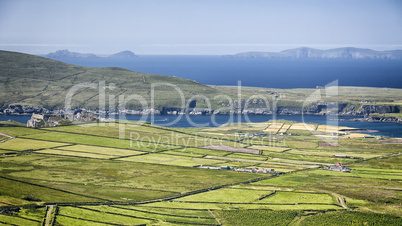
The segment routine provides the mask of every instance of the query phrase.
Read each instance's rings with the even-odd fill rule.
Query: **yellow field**
[[[315,131],[316,126],[312,124],[300,123],[296,123],[291,125],[290,129],[297,130],[302,130]]]
[[[61,155],[72,156],[81,157],[92,158],[103,159],[107,159],[115,157],[118,157],[114,155],[105,155],[89,153],[72,151],[68,151],[53,149],[45,149],[47,150],[43,150],[37,151],[37,153],[48,154]]]
[[[291,126],[292,125],[283,125],[281,129],[280,128],[279,133],[286,133],[287,131]]]
[[[282,128],[283,124],[284,123],[270,123],[269,126],[263,131],[265,132],[278,133],[278,131]]]

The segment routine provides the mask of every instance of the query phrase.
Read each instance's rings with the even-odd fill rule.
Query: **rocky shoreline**
[[[398,123],[402,123],[402,119],[394,117],[388,117],[368,116],[370,117],[361,118],[343,119],[338,119],[335,121],[359,121],[376,122],[387,122]]]
[[[197,115],[224,115],[233,114],[237,115],[241,114],[256,115],[330,115],[363,117],[364,118],[336,119],[339,121],[357,121],[380,122],[385,122],[402,123],[402,119],[395,117],[377,116],[369,116],[373,113],[383,114],[388,113],[399,113],[399,108],[392,106],[388,106],[366,105],[362,106],[357,110],[355,106],[349,106],[346,104],[336,104],[327,103],[323,104],[316,104],[304,109],[297,107],[278,107],[275,111],[256,108],[252,109],[246,109],[234,111],[221,111],[206,109],[196,109],[164,108],[161,110],[152,109],[138,110],[127,110],[116,112],[82,109],[76,109],[68,111],[63,109],[51,110],[41,107],[17,105],[10,105],[6,107],[0,108],[0,115],[27,115],[38,114],[57,115],[78,114],[76,113],[99,115],[103,116],[106,115],[120,114],[125,115],[148,115],[152,114],[157,115],[178,115],[182,114]]]

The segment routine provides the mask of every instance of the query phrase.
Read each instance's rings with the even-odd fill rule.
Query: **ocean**
[[[237,85],[239,79],[243,86],[247,86],[273,88],[314,88],[317,86],[323,86],[337,79],[340,86],[356,86],[377,87],[402,88],[402,60],[363,60],[317,59],[275,59],[253,58],[229,58],[221,56],[161,56],[142,55],[137,58],[129,59],[112,59],[108,58],[88,59],[62,59],[63,62],[84,66],[93,67],[119,67],[139,72],[174,76],[194,80],[204,84],[213,85]]]
[[[266,122],[273,119],[273,115],[247,115],[249,116],[241,115],[235,115],[231,119],[229,115],[215,115],[213,119],[211,116],[205,115],[155,115],[153,119],[147,116],[133,115],[126,115],[124,119],[137,121],[139,120],[148,121],[155,125],[171,127],[183,127],[206,126],[216,127],[227,123],[238,122]],[[376,131],[370,134],[393,137],[402,137],[402,124],[398,123],[387,123],[359,121],[330,121],[326,116],[316,115],[276,115],[274,119],[279,120],[281,119],[285,120],[309,123],[313,123],[351,127]],[[25,123],[32,117],[27,116],[0,115],[0,121],[5,121],[9,119],[23,123]],[[339,116],[339,119],[350,119],[356,117],[343,116]],[[115,119],[119,119],[117,115]]]
[[[118,67],[139,72],[175,76],[192,80],[211,85],[236,85],[240,79],[242,86],[276,88],[314,88],[318,86],[323,86],[337,79],[340,86],[356,86],[402,88],[402,61],[394,60],[342,60],[284,59],[244,58],[227,58],[220,56],[152,56],[142,55],[137,58],[131,59],[112,59],[108,58],[86,59],[63,59],[64,62],[77,65],[92,67]],[[301,122],[326,124],[352,127],[379,131],[372,134],[394,137],[402,137],[402,124],[394,123],[385,123],[350,121],[328,121],[326,116],[279,115],[275,118]],[[144,119],[156,125],[176,127],[207,126],[219,126],[223,124],[238,121],[237,115],[232,120],[226,115],[218,115],[213,119],[209,116],[194,116],[158,115],[153,119],[149,118]],[[0,121],[11,119],[17,121],[25,123],[31,116],[14,116],[0,115]],[[250,122],[264,122],[270,120],[273,116],[257,115],[248,115]],[[127,120],[139,120],[142,116],[127,115]],[[247,122],[245,116],[241,116],[240,121]]]

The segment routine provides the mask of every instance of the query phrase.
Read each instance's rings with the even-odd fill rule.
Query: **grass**
[[[124,205],[126,206],[116,206],[117,208],[121,207],[126,209],[130,209],[155,213],[173,215],[185,217],[206,218],[213,218],[213,217],[209,211],[205,210],[198,210],[170,208],[147,207],[140,206],[136,205],[137,206]]]
[[[289,192],[279,191],[272,195],[257,202],[262,203],[295,203],[302,204],[300,203],[313,204],[311,203],[318,204],[337,204],[335,198],[327,194],[318,194],[306,192],[300,193],[302,192]]]
[[[367,152],[349,151],[345,151],[341,150],[337,151],[333,150],[308,150],[304,149],[302,150],[292,149],[288,151],[285,152],[289,154],[307,155],[318,156],[329,157],[333,157],[336,155],[346,155],[349,157],[368,158],[378,157],[384,155],[384,153],[378,152],[377,153],[373,152],[365,151]]]
[[[59,148],[57,149],[76,151],[80,151],[90,153],[101,154],[117,156],[124,156],[141,154],[145,153],[143,152],[142,152],[126,149],[109,148],[103,147],[94,146],[82,145],[72,145],[74,146],[70,146]]]
[[[204,155],[219,156],[224,156],[229,154],[233,152],[231,152],[218,150],[205,149],[197,148],[187,148],[183,149],[175,150],[176,152],[180,152],[194,154]]]
[[[164,222],[164,221],[173,223],[178,222],[189,224],[197,223],[206,224],[216,224],[216,223],[215,219],[210,217],[206,219],[200,218],[195,218],[184,216],[177,215],[177,213],[173,216],[162,213],[161,214],[152,212],[136,210],[136,209],[122,207],[116,206],[111,207],[109,206],[87,206],[89,207],[84,207],[86,208],[103,212],[104,213],[112,213],[125,215],[130,216],[145,218],[151,219]]]
[[[99,212],[89,210],[80,208],[68,207],[60,207],[59,215],[66,216],[70,217],[74,219],[75,218],[84,219],[88,221],[92,221],[90,220],[101,222],[106,224],[110,223],[124,225],[128,225],[149,224],[153,221],[141,219],[135,217],[123,216],[118,215]],[[69,223],[67,219],[62,219],[67,223]],[[59,216],[57,216],[56,220],[58,221]]]
[[[118,159],[122,161],[139,162],[144,163],[161,164],[168,165],[181,166],[185,166],[189,167],[201,165],[222,164],[226,161],[208,159],[191,157],[187,156],[176,155],[160,154],[156,153],[156,154],[153,153],[151,154],[122,158]]]
[[[99,223],[86,220],[82,220],[77,218],[68,217],[58,215],[56,221],[57,223],[63,225],[69,225],[86,226],[103,226],[108,225],[105,223]]]
[[[18,206],[30,204],[32,202],[30,202],[26,200],[9,196],[4,195],[0,195],[0,205],[7,206]]]
[[[188,203],[166,202],[156,202],[158,203],[145,204],[139,206],[150,207],[181,209],[204,210],[233,210],[237,209],[246,210],[260,209],[277,210],[339,210],[343,208],[336,205],[328,204],[300,204],[296,205],[294,204],[288,205],[274,204],[276,205],[262,204],[243,204],[239,203],[233,204],[209,203]]]
[[[279,147],[271,146],[266,146],[254,145],[250,147],[248,147],[252,149],[263,150],[270,151],[279,152],[283,152],[287,150],[290,150],[290,148]]]
[[[28,184],[24,182],[19,182],[7,179],[0,178],[0,192],[2,195],[23,200],[38,200],[36,202],[86,202],[101,201],[95,198],[90,198],[78,195],[71,194],[45,187],[36,185]],[[22,201],[17,201],[12,204],[17,204]]]
[[[5,214],[0,214],[0,222],[3,222],[7,224],[5,225],[41,225],[42,222],[38,221],[40,222],[37,221],[26,219],[14,216],[4,215]]]
[[[371,159],[367,161],[356,163],[353,164],[354,167],[364,167],[378,169],[395,169],[402,170],[402,164],[400,164],[402,160],[402,155],[398,156],[386,158],[383,158]]]
[[[183,192],[216,186],[229,183],[234,183],[259,177],[255,174],[243,174],[229,171],[209,170],[202,170],[185,167],[180,167],[139,163],[122,161],[114,161],[90,159],[67,157],[52,157],[38,154],[34,155],[21,156],[10,158],[2,158],[0,165],[8,168],[2,172],[2,175],[10,176],[18,178],[22,180],[32,179],[42,181],[66,183],[66,189],[74,189],[74,184],[87,185],[103,186],[112,192],[116,186],[125,188],[159,190],[173,192]],[[149,179],[152,174],[152,180]]]
[[[0,143],[0,149],[5,149],[10,150],[21,151],[25,150],[34,149],[33,150],[50,148],[55,147],[67,145],[64,143],[54,142],[44,141],[27,139],[15,138],[2,143]]]
[[[89,135],[72,134],[59,132],[49,132],[44,136],[40,134],[24,136],[26,138],[45,140],[47,141],[64,142],[70,144],[75,144],[90,145],[95,146],[117,148],[130,149],[150,152],[158,150],[162,150],[174,148],[176,147],[174,146],[164,144],[160,144],[150,143],[146,141],[137,142],[137,141],[126,140],[115,138],[101,137]]]
[[[42,130],[32,128],[22,127],[12,127],[2,126],[4,127],[0,127],[0,132],[14,137],[19,136],[42,133],[47,132]]]
[[[402,180],[402,176],[401,172],[392,173],[390,172],[372,171],[356,170],[352,170],[350,173],[342,174],[342,176],[347,177],[355,177],[383,179],[387,179],[388,180],[393,179],[398,180]],[[315,170],[311,173],[328,176],[339,176],[339,172],[330,171],[326,170]]]
[[[402,117],[402,113],[389,113],[383,114],[375,113],[371,113],[370,116],[375,117],[395,117],[401,119]]]
[[[346,159],[338,158],[328,157],[312,155],[296,154],[288,153],[284,153],[270,152],[264,151],[263,154],[268,157],[274,158],[273,160],[277,159],[275,158],[287,160],[287,162],[292,162],[296,164],[315,164],[319,165],[324,164],[330,164],[328,163],[336,164],[336,162],[344,161]],[[348,159],[349,162],[352,162],[356,160]]]
[[[49,128],[43,129],[48,131],[70,133],[77,134],[81,134],[106,137],[111,138],[120,138],[129,139],[135,141],[139,141],[145,143],[149,142],[156,143],[165,144],[184,145],[188,142],[188,140],[194,138],[186,134],[178,133],[173,130],[169,131],[163,129],[159,127],[148,125],[135,125],[120,123],[93,123],[77,126],[69,126]]]
[[[304,141],[290,140],[286,140],[286,146],[290,148],[308,148],[310,149],[319,147],[317,142],[309,141]]]
[[[402,219],[394,216],[374,213],[349,212],[343,211],[337,211],[335,212],[329,212],[308,217],[301,221],[301,225],[361,225],[398,225],[402,224]]]
[[[168,154],[178,156],[185,156],[199,158],[201,158],[206,155],[204,154],[197,154],[189,152],[187,152],[180,150],[171,150],[167,151],[165,151],[161,152],[164,154]]]
[[[43,150],[37,151],[37,153],[44,154],[63,155],[70,156],[83,157],[87,158],[104,159],[109,159],[114,157],[118,157],[118,155],[99,154],[91,153],[76,151],[71,151],[55,149],[47,149]]]
[[[88,124],[84,126],[69,126],[41,129],[28,129],[17,127],[6,127],[9,134],[18,134],[16,138],[0,144],[1,153],[6,154],[15,149],[16,155],[0,155],[0,207],[15,205],[19,206],[38,203],[50,202],[75,204],[85,202],[111,203],[120,204],[162,199],[206,188],[211,190],[166,201],[157,201],[153,203],[137,205],[90,206],[80,207],[62,207],[61,214],[57,218],[58,223],[70,225],[129,224],[130,219],[148,224],[173,224],[177,222],[189,225],[199,223],[218,224],[209,210],[214,210],[215,217],[221,211],[233,214],[232,220],[245,217],[248,210],[250,215],[259,217],[259,210],[275,219],[287,211],[300,213],[294,218],[293,223],[300,223],[314,215],[319,216],[323,211],[340,210],[335,194],[345,199],[348,207],[358,210],[392,214],[401,217],[401,197],[399,193],[402,168],[400,166],[401,156],[387,157],[379,157],[399,152],[402,148],[402,144],[390,144],[360,138],[340,139],[336,147],[317,147],[321,139],[303,132],[299,134],[283,136],[275,135],[270,138],[282,139],[287,147],[267,146],[268,140],[256,144],[258,139],[232,140],[219,140],[194,135],[199,131],[208,129],[192,128],[166,129],[151,125],[125,124],[127,131],[136,133],[136,138],[141,142],[124,139],[118,139],[118,123],[104,126],[97,124]],[[271,175],[220,170],[196,169],[197,165],[269,168],[288,173],[251,183],[245,181]],[[220,142],[226,145],[253,148],[261,151],[262,155],[196,148],[201,145],[217,144]],[[267,127],[266,123],[230,125],[210,131],[205,131],[203,135],[214,136],[208,133],[235,133],[234,128],[246,131],[258,130]],[[338,162],[348,163],[353,170],[348,174],[319,169],[311,170],[305,169]],[[27,211],[20,216],[34,220],[40,221],[44,214]],[[371,160],[334,158],[334,154],[346,154]],[[282,129],[292,128],[294,124],[284,121],[279,122]],[[214,190],[222,185],[232,185],[237,183],[241,184]],[[19,152],[33,148],[34,152]],[[230,221],[221,216],[222,223]]]
[[[335,198],[330,195],[326,194],[320,194],[304,192],[303,193],[297,192],[284,192],[282,191],[274,192],[267,190],[243,189],[238,189],[229,188],[225,189],[222,189],[185,197],[177,199],[174,201],[209,203],[207,202],[218,203],[242,203],[247,204],[256,203],[263,204],[261,203],[272,204],[337,204]]]
[[[271,194],[271,191],[256,190],[236,189],[228,188],[220,189],[207,192],[203,193],[176,199],[176,201],[182,201],[201,202],[234,203],[254,203],[260,198],[267,195]]]
[[[229,211],[214,211],[218,217],[222,219],[222,223],[225,225],[242,225],[246,226],[248,225],[252,226],[259,225],[273,225],[277,226],[281,225],[285,226],[289,224],[295,217],[301,214],[299,211],[282,211],[260,210],[231,210]]]
[[[299,172],[254,183],[252,185],[263,186],[269,186],[299,189],[305,189],[319,192],[336,193],[346,197],[358,200],[365,200],[368,202],[363,205],[359,204],[360,207],[365,210],[386,213],[391,213],[395,215],[401,216],[402,212],[398,210],[401,204],[399,200],[401,197],[397,190],[401,188],[400,181],[395,181],[376,178],[377,173],[374,170],[371,176],[357,178],[351,176],[346,173],[341,173],[319,170],[315,170],[311,171]]]
[[[401,156],[385,158],[366,159],[401,152],[402,144],[386,144],[379,140],[357,138],[365,135],[348,135],[352,138],[341,137],[336,147],[318,147],[323,140],[333,141],[325,134],[346,128],[309,124],[304,124],[284,121],[256,123],[230,124],[215,128],[165,128],[134,122],[121,121],[121,123],[91,124],[41,129],[13,127],[17,123],[1,123],[0,132],[16,137],[0,144],[1,154],[32,149],[37,151],[0,156],[0,207],[15,205],[20,206],[46,202],[65,202],[73,205],[83,202],[98,202],[133,203],[146,200],[154,200],[203,189],[212,190],[176,199],[191,202],[156,202],[143,205],[87,206],[90,210],[71,206],[61,208],[58,223],[66,225],[135,224],[169,224],[163,220],[178,221],[188,224],[200,222],[217,224],[207,210],[215,210],[225,224],[264,224],[268,221],[273,224],[298,222],[312,225],[317,224],[376,222],[397,225],[396,218],[352,212],[330,212],[343,207],[336,205],[335,193],[345,199],[349,207],[355,210],[385,213],[401,216]],[[0,51],[0,107],[10,104],[22,104],[56,109],[65,106],[62,97],[73,85],[83,82],[97,83],[103,80],[116,85],[116,89],[106,91],[105,95],[127,96],[134,93],[144,97],[149,104],[151,83],[160,82],[175,84],[182,90],[186,99],[197,94],[205,94],[214,109],[221,107],[222,99],[212,99],[217,95],[226,94],[233,99],[237,99],[235,87],[222,87],[206,86],[196,82],[173,77],[143,74],[116,68],[89,68],[76,66],[30,55]],[[401,90],[358,87],[339,87],[338,97],[321,99],[325,102],[347,102],[348,106],[358,109],[362,106],[361,100],[373,100],[372,105],[400,105]],[[218,170],[195,169],[191,166],[204,165],[269,168],[289,173],[250,184],[246,181],[268,175]],[[269,89],[281,94],[282,98],[276,105],[297,107],[316,89]],[[43,207],[37,211],[24,209],[19,212],[20,217],[0,215],[0,221],[7,224],[26,225],[39,224],[45,212]],[[305,169],[345,160],[331,157],[335,152],[365,159],[346,160],[354,170],[349,174],[318,170]],[[155,108],[170,107],[180,107],[178,93],[170,87],[162,86],[155,90]],[[80,95],[73,96],[72,107],[94,109],[99,104],[98,89],[80,89]],[[249,147],[263,151],[263,156],[195,148],[213,144],[220,144],[239,147]],[[242,87],[242,96],[246,99],[252,95],[263,95],[269,99],[273,96],[264,88]],[[240,140],[236,132],[251,134],[266,130],[270,139],[255,138]],[[137,102],[131,100],[126,107],[132,109],[141,108]],[[245,182],[235,187],[214,190],[211,188]],[[309,213],[296,211],[281,212],[280,210],[315,210]],[[205,107],[203,101],[198,101],[197,107]],[[125,157],[119,161],[109,160],[116,157]],[[271,135],[286,132],[293,135]],[[321,136],[312,136],[310,129]],[[139,215],[150,220],[138,219]],[[22,83],[25,91],[19,91]],[[238,202],[241,204],[230,204],[226,202]],[[346,219],[357,219],[352,222]]]
[[[106,96],[115,95],[117,100],[123,92],[126,97],[132,94],[136,94],[144,97],[150,105],[150,96],[148,92],[151,88],[151,83],[162,83],[175,84],[183,93],[187,101],[194,93],[205,94],[209,96],[216,108],[219,100],[213,100],[212,96],[222,94],[218,89],[190,80],[183,79],[171,76],[155,75],[140,73],[118,68],[92,68],[76,66],[45,58],[26,54],[4,51],[0,51],[0,80],[2,80],[0,87],[0,99],[3,100],[1,104],[5,106],[11,104],[18,104],[43,107],[48,108],[59,108],[64,106],[64,99],[59,96],[66,96],[67,93],[75,84],[87,82],[98,84],[98,81],[107,81],[106,84],[112,83],[116,85],[116,88],[112,90],[106,89]],[[171,107],[180,107],[180,96],[172,87],[164,86],[159,86],[155,88],[155,107],[160,109],[167,104]],[[99,93],[99,89],[80,89],[80,95],[72,97],[72,108],[81,107],[79,108],[93,109],[98,107]],[[125,106],[130,109],[138,109],[141,105],[137,102],[132,101]],[[20,90],[24,85],[24,92],[21,92],[17,95],[9,95],[15,90]],[[201,102],[198,107],[207,107]]]
[[[238,153],[232,153],[234,154],[227,155],[225,156],[232,158],[247,159],[263,161],[266,161],[267,157],[265,156],[250,154],[240,153],[242,154]]]
[[[13,151],[0,150],[0,155],[2,155],[3,153],[3,155],[12,153],[16,153]]]
[[[42,221],[43,217],[44,217],[46,208],[22,208],[18,213],[19,216],[30,219],[38,221]]]

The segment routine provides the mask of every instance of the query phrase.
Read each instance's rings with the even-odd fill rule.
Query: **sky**
[[[62,49],[83,53],[110,54],[129,49],[139,55],[209,55],[232,54],[249,51],[277,51],[305,46],[314,48],[323,49],[351,46],[379,50],[402,49],[402,0],[283,0],[279,1],[269,0],[137,0],[126,1],[120,0],[109,1],[71,0],[67,1],[57,0],[0,0],[0,49],[35,54],[44,54]]]

